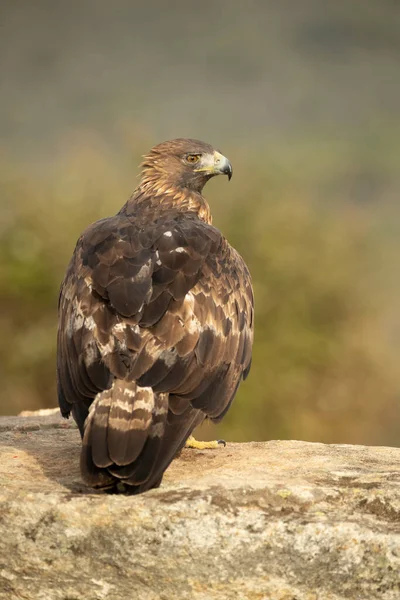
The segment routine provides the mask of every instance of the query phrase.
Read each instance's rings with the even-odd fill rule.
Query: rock
[[[184,450],[167,472],[162,487],[140,496],[107,495],[90,491],[81,481],[79,471],[80,438],[72,421],[64,421],[54,412],[49,415],[0,418],[0,598],[31,600],[167,600],[171,599],[212,600],[344,600],[399,600],[400,593],[400,449],[283,441],[240,444],[230,443],[224,448],[206,451]]]

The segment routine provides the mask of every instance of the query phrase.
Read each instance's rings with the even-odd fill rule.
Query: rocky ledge
[[[130,497],[94,493],[81,482],[78,468],[80,445],[78,430],[52,412],[46,415],[0,418],[0,598],[31,600],[127,600],[211,599],[306,600],[398,600],[400,596],[400,449],[283,441],[241,444],[231,443],[216,450],[184,450],[167,472],[162,487],[140,496]]]

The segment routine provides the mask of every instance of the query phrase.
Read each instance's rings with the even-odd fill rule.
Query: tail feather
[[[108,451],[107,442],[107,436],[110,410],[112,399],[112,390],[106,390],[98,395],[96,400],[91,406],[89,410],[89,416],[85,426],[85,433],[83,443],[85,444],[86,431],[90,432],[91,437],[92,455],[93,461],[96,466],[100,468],[105,468],[113,464]]]
[[[116,465],[128,465],[134,462],[140,454],[146,442],[152,423],[153,413],[155,409],[155,397],[151,388],[140,388],[134,383],[116,382],[113,391],[113,399],[109,418],[107,442],[110,456],[112,463]]]
[[[157,469],[159,479],[163,474],[157,467],[158,457],[166,426],[168,410],[168,393],[154,393],[150,387],[141,387],[134,383],[116,379],[111,387],[97,395],[90,408],[88,417],[85,423],[81,461],[82,476],[88,484],[97,487],[109,486],[111,482],[123,481],[132,487],[145,483]]]
[[[164,435],[168,410],[168,394],[155,394],[157,401],[153,413],[153,417],[151,425],[148,431],[148,435],[142,451],[138,459],[124,470],[110,469],[110,472],[122,479],[129,485],[138,485],[143,483],[150,479],[155,468],[158,462],[161,445]]]
[[[114,479],[106,469],[99,468],[93,461],[92,450],[92,431],[91,427],[87,427],[84,434],[83,443],[80,461],[80,466],[84,481],[90,486],[100,488],[112,487],[114,484]],[[86,425],[88,422],[90,417],[87,418]]]

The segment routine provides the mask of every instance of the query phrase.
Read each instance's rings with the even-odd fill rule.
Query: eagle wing
[[[158,449],[152,453],[151,487],[168,465],[191,432],[207,416],[217,421],[226,413],[241,380],[249,372],[253,334],[253,297],[250,276],[244,261],[215,228],[199,219],[195,213],[171,212],[144,222],[122,214],[100,221],[89,227],[79,240],[61,288],[59,306],[58,363],[59,400],[62,413],[68,417],[71,409],[83,435],[85,420],[94,398],[88,421],[92,423],[91,457],[85,459],[84,470],[95,472],[105,468],[116,477],[130,477],[129,483],[141,483],[137,467],[149,441],[145,434],[139,449],[129,452],[123,437],[137,427],[143,431],[146,411],[151,404],[153,426],[158,413],[167,413],[162,425],[158,427]],[[102,441],[94,440],[96,402],[106,407],[97,419]],[[118,397],[121,393],[135,398],[128,413]],[[119,435],[110,435],[114,417]],[[96,449],[95,444],[102,444],[106,449]],[[122,426],[121,419],[129,423]],[[113,394],[105,391],[114,388]]]

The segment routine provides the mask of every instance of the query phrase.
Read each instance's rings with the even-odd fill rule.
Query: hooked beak
[[[212,154],[207,154],[203,156],[201,160],[200,167],[196,169],[196,172],[204,172],[212,176],[223,174],[223,175],[227,175],[229,180],[231,179],[233,172],[232,166],[230,162],[227,158],[217,151]]]

